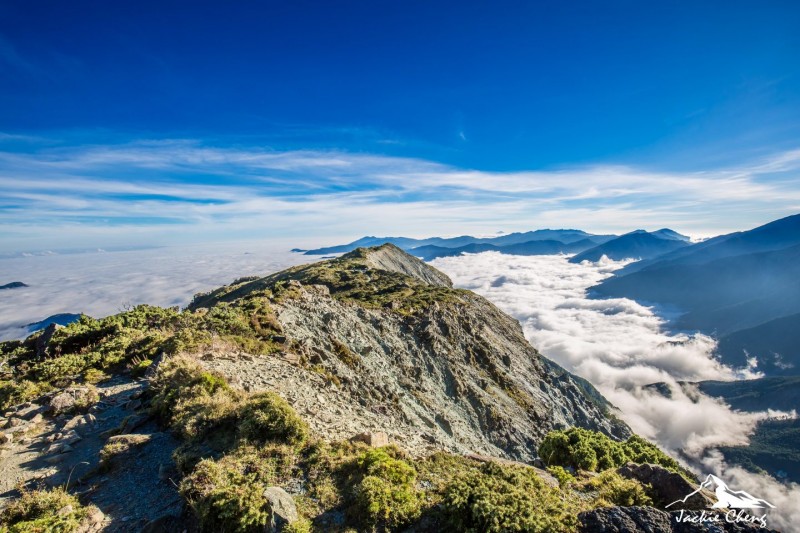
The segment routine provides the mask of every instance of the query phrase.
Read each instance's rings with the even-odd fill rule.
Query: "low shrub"
[[[239,426],[241,436],[249,440],[261,442],[270,441],[276,441],[297,446],[304,443],[308,435],[308,426],[296,413],[288,403],[276,394],[267,392],[253,395],[248,398],[241,409],[241,422]]]
[[[546,465],[568,467],[589,471],[602,471],[621,466],[629,461],[656,464],[686,476],[692,476],[678,462],[638,435],[634,435],[623,442],[617,442],[600,432],[574,427],[564,431],[551,431],[546,435],[538,449],[539,456]]]
[[[524,467],[503,466],[493,463],[487,463],[478,470],[461,475],[451,482],[445,493],[443,505],[448,525],[457,531],[480,533],[545,532],[562,532],[575,531],[577,526],[577,510],[574,503],[558,489],[550,487],[540,480],[533,469]]]
[[[195,511],[204,532],[246,532],[263,531],[270,515],[267,501],[263,495],[267,487],[281,484],[294,475],[298,458],[294,449],[290,446],[270,445],[258,448],[246,445],[217,460],[206,459],[199,462],[193,472],[182,481],[179,489]]]
[[[50,532],[69,533],[78,529],[81,522],[88,514],[88,508],[81,505],[77,498],[69,494],[62,488],[56,488],[49,490],[37,490],[29,491],[23,489],[20,497],[10,502],[7,507],[0,512],[0,531],[6,531],[10,533],[35,533]]]
[[[624,478],[612,470],[608,470],[592,478],[583,484],[580,488],[584,490],[590,490],[597,491],[598,497],[595,503],[597,505],[614,506],[636,506],[652,505],[652,500],[646,495],[646,489],[649,488],[644,486],[636,480]]]
[[[153,362],[153,360],[145,358],[134,362],[130,370],[132,377],[140,377],[144,375],[149,367]]]
[[[356,487],[356,504],[363,519],[368,524],[392,530],[417,519],[421,513],[420,500],[415,485],[417,474],[413,466],[404,460],[396,457],[400,451],[390,448],[376,448],[365,452],[356,460],[364,476]]]
[[[557,479],[560,487],[564,488],[568,486],[575,481],[575,477],[569,472],[561,466],[552,466],[547,468],[547,471]]]

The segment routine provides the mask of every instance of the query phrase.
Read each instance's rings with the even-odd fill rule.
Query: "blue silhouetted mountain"
[[[46,318],[41,321],[29,324],[25,326],[28,332],[32,333],[45,328],[54,323],[63,326],[65,326],[80,319],[81,315],[80,314],[64,313],[60,313]]]
[[[685,312],[676,322],[676,327],[703,331],[720,336],[761,324],[776,318],[800,312],[800,244],[787,249],[728,257],[701,264],[668,264],[660,268],[656,265],[638,272],[608,279],[592,289],[599,295],[609,297],[625,297],[644,302],[668,304]]]
[[[667,239],[677,240],[685,242],[689,242],[691,241],[690,237],[683,235],[668,228],[664,228],[659,230],[651,232],[650,233],[655,236],[662,238]]]
[[[726,335],[719,339],[717,352],[726,363],[739,367],[744,366],[748,358],[755,357],[758,362],[757,370],[761,371],[768,375],[777,376],[782,375],[787,376],[800,374],[800,313],[774,319],[751,328],[743,329]]]
[[[487,243],[474,243],[463,246],[452,248],[428,245],[410,249],[408,252],[427,261],[440,257],[458,256],[464,253],[477,253],[489,251],[493,251],[505,254],[526,256],[533,255],[552,255],[562,253],[576,253],[595,246],[597,243],[587,238],[569,243],[553,240],[537,240],[515,244],[499,245]]]
[[[569,261],[573,263],[579,263],[583,261],[598,261],[604,256],[614,260],[632,259],[644,259],[656,257],[680,248],[689,247],[689,238],[667,229],[664,229],[650,233],[643,230],[637,230],[608,241],[576,255]]]
[[[383,237],[367,236],[347,244],[326,247],[304,251],[305,255],[322,255],[348,252],[360,247],[367,247],[378,246],[385,243],[390,243],[406,251],[425,246],[434,246],[442,248],[458,248],[478,244],[488,244],[499,247],[528,243],[532,241],[557,241],[564,244],[576,243],[587,239],[594,244],[600,244],[616,237],[615,235],[593,235],[580,230],[568,229],[543,229],[534,231],[513,233],[496,237],[482,237],[464,236],[449,238],[435,237],[423,239],[419,239],[404,237]]]
[[[14,281],[3,285],[0,285],[0,290],[22,288],[28,287],[28,285],[23,282],[18,281]]]
[[[647,269],[656,266],[661,269],[667,265],[675,265],[702,264],[718,259],[756,252],[776,250],[794,245],[800,244],[800,215],[793,215],[769,223],[751,230],[718,236],[685,248],[681,248],[657,258],[628,265],[620,274],[627,274]]]
[[[752,230],[725,235],[683,248],[648,261],[633,269],[627,268],[593,288],[594,293],[602,297],[625,297],[644,302],[666,304],[684,313],[672,324],[677,328],[703,331],[719,339],[718,353],[726,364],[743,367],[747,358],[755,356],[759,362],[759,369],[769,375],[786,375],[798,372],[788,365],[797,365],[800,316],[800,214],[778,220]]]

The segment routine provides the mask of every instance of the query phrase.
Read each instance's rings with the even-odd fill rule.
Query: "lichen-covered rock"
[[[299,520],[299,515],[294,500],[286,491],[279,487],[268,487],[264,492],[264,496],[268,503],[270,511],[270,518],[266,528],[267,533],[277,533],[281,531],[288,525]]]
[[[51,411],[55,414],[59,414],[71,410],[75,405],[76,401],[74,396],[68,392],[61,392],[52,398],[49,405]]]

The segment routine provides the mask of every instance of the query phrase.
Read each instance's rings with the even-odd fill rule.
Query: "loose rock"
[[[270,519],[265,530],[271,533],[276,533],[282,531],[285,526],[298,520],[299,516],[293,498],[285,491],[279,487],[270,487],[265,490],[264,495],[269,504],[270,510]]]

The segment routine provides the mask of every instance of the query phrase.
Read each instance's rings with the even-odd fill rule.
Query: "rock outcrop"
[[[698,486],[691,483],[679,474],[672,472],[661,466],[650,464],[643,464],[629,463],[616,470],[621,476],[639,481],[644,485],[649,485],[648,492],[657,507],[664,507],[674,502],[682,499],[688,494],[694,493]],[[709,507],[715,502],[710,494],[706,495],[702,491],[695,494],[681,504],[682,508],[690,510],[701,510]]]

